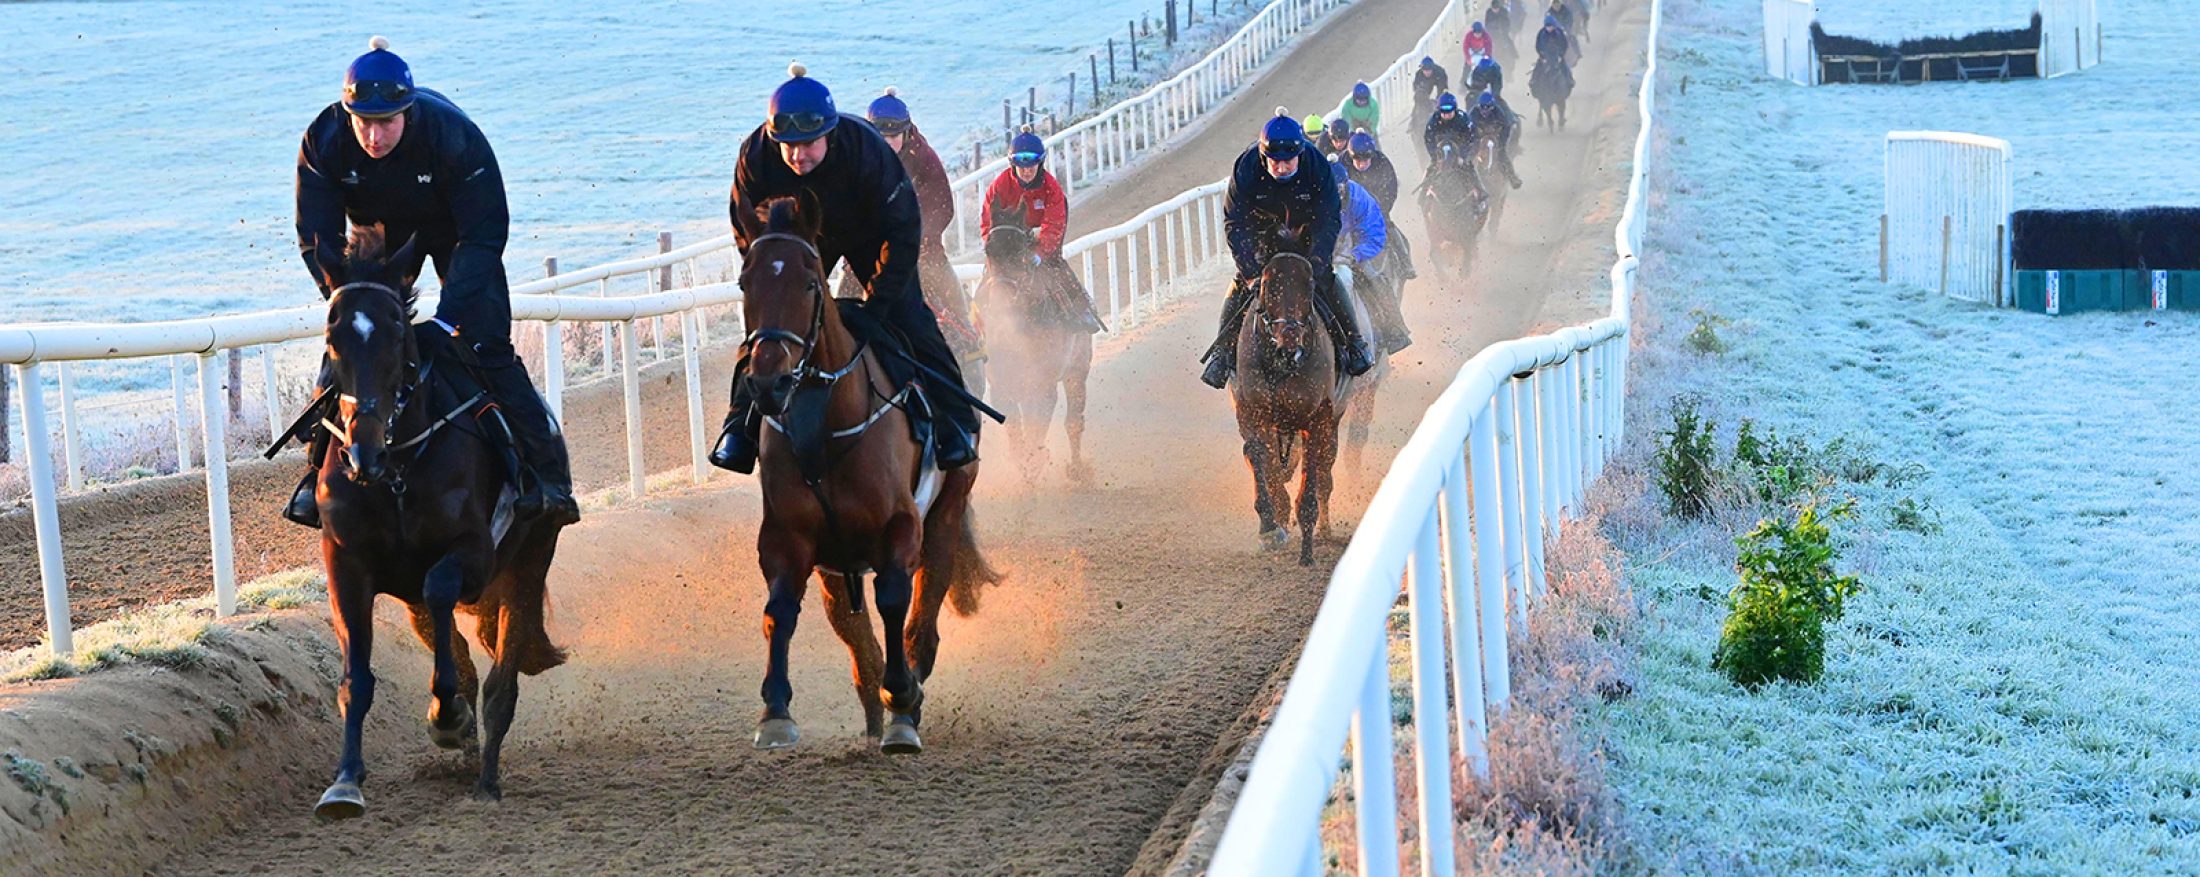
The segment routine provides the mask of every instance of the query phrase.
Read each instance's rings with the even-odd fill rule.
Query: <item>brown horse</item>
[[[1079,484],[1089,483],[1094,475],[1083,453],[1088,380],[1093,358],[1093,337],[1075,325],[1073,317],[1063,312],[1063,298],[1049,292],[1045,285],[1058,281],[1046,267],[1034,264],[1034,237],[1028,229],[1012,225],[996,225],[986,240],[986,273],[976,292],[990,356],[995,363],[992,398],[1009,417],[1006,425],[1012,447],[1027,481],[1037,480],[1049,466],[1047,443],[1058,393],[1066,403],[1064,422],[1069,444],[1069,478]]]
[[[1312,546],[1318,523],[1326,536],[1328,500],[1333,486],[1333,469],[1338,449],[1338,424],[1344,412],[1347,386],[1340,381],[1333,347],[1315,305],[1313,264],[1303,256],[1285,251],[1270,258],[1257,282],[1254,303],[1240,330],[1233,401],[1244,453],[1254,477],[1261,543],[1278,548],[1290,540],[1286,527],[1292,521],[1290,481],[1294,462],[1304,461],[1295,513],[1302,537],[1300,565],[1313,565]]]
[[[1473,164],[1455,153],[1453,144],[1446,144],[1435,160],[1427,180],[1419,189],[1418,196],[1425,224],[1431,237],[1429,261],[1439,280],[1454,277],[1464,280],[1471,274],[1477,243],[1490,217],[1487,199],[1476,195],[1478,177]]]
[[[836,302],[825,294],[826,268],[814,243],[821,220],[813,206],[778,197],[758,207],[767,231],[750,243],[740,278],[749,357],[746,380],[770,428],[762,436],[759,473],[765,514],[757,538],[760,565],[770,588],[764,624],[770,655],[761,693],[765,707],[753,741],[760,750],[795,746],[800,734],[789,710],[788,651],[812,571],[824,575],[824,605],[834,630],[850,647],[867,736],[889,753],[918,753],[922,681],[932,673],[939,643],[938,616],[950,597],[959,615],[976,611],[979,587],[998,579],[978,551],[968,504],[978,465],[940,473],[928,463],[925,444],[912,436],[911,419],[923,404],[916,387],[891,381],[881,355],[848,331]],[[885,652],[863,609],[863,575],[875,573],[877,611],[883,626]],[[882,726],[882,709],[892,712],[891,722]]]
[[[515,713],[519,674],[538,674],[565,661],[544,630],[547,576],[561,528],[543,516],[515,522],[508,453],[490,436],[501,429],[452,356],[425,351],[412,326],[414,302],[411,243],[384,259],[380,229],[355,230],[344,265],[321,266],[336,287],[329,301],[327,338],[329,390],[338,399],[329,449],[319,469],[316,495],[323,523],[322,546],[337,636],[345,659],[338,700],[345,724],[342,755],[336,777],[315,808],[323,821],[364,815],[362,729],[376,692],[371,662],[375,598],[387,594],[405,603],[416,635],[434,652],[428,727],[433,742],[446,749],[474,748],[476,695],[486,693],[476,798],[498,799],[500,748]],[[470,612],[492,664],[483,693],[465,639],[453,629],[455,609]]]

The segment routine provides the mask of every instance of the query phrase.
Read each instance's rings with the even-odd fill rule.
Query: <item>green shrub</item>
[[[1929,501],[1921,502],[1914,497],[1906,496],[1890,508],[1891,524],[1898,529],[1925,535],[1936,534],[1940,529],[1940,520],[1938,512],[1933,508]]]
[[[1687,347],[1698,354],[1711,355],[1719,355],[1728,352],[1731,346],[1716,332],[1719,328],[1730,325],[1729,321],[1718,315],[1697,308],[1690,313],[1697,321],[1696,325],[1683,340]]]
[[[1846,600],[1857,593],[1860,586],[1856,577],[1835,574],[1837,554],[1827,522],[1852,516],[1854,503],[1845,503],[1822,512],[1814,504],[1803,507],[1791,523],[1783,517],[1761,521],[1754,530],[1738,539],[1740,582],[1729,596],[1730,612],[1712,663],[1735,683],[1752,689],[1775,679],[1806,683],[1817,681],[1824,669],[1825,624],[1841,617]]]
[[[1654,460],[1656,485],[1666,499],[1670,513],[1682,518],[1701,518],[1709,511],[1713,486],[1718,470],[1718,449],[1715,438],[1715,424],[1704,421],[1698,411],[1698,399],[1683,396],[1675,399],[1672,406],[1673,427],[1659,433]]]

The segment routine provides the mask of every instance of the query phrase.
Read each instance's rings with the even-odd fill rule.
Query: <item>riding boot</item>
[[[331,439],[326,429],[316,425],[311,430],[312,436],[307,446],[307,469],[283,512],[283,517],[287,520],[309,528],[320,529],[321,521],[317,500],[317,482],[320,465],[327,452]]]
[[[708,457],[708,462],[715,467],[742,474],[753,473],[759,454],[759,440],[762,420],[745,390],[744,383],[738,376],[746,372],[748,359],[745,355],[737,362],[728,413],[723,421],[721,435]]]
[[[566,526],[579,522],[580,513],[573,494],[567,449],[559,426],[529,379],[525,366],[515,358],[503,363],[485,362],[481,371],[498,406],[524,468],[533,472],[532,483],[517,485],[521,492],[513,510],[522,520],[545,514],[555,526]]]
[[[1373,368],[1372,354],[1341,287],[1333,275],[1316,285],[1323,298],[1323,303],[1333,318],[1330,322],[1335,340],[1342,352],[1341,366],[1347,375],[1361,376]]]
[[[1250,281],[1240,280],[1234,283],[1224,303],[1218,336],[1202,358],[1207,367],[1200,380],[1216,389],[1224,389],[1234,371],[1238,336],[1244,318],[1252,299],[1252,287]]]

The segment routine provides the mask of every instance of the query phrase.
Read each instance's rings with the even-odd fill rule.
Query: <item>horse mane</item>
[[[417,292],[414,284],[402,275],[402,269],[389,263],[393,255],[388,250],[386,232],[381,225],[354,226],[350,232],[344,256],[344,276],[355,281],[379,282],[397,291],[408,321],[416,317]]]
[[[758,209],[763,215],[766,234],[798,234],[800,230],[798,221],[800,205],[794,196],[778,196],[765,201]]]

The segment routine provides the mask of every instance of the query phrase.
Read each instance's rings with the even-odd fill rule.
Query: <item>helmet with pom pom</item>
[[[403,112],[411,106],[416,98],[412,75],[406,62],[388,49],[389,41],[381,36],[370,37],[368,51],[355,59],[347,70],[343,92],[342,105],[352,115],[369,119],[387,118]]]
[[[1260,143],[1262,154],[1269,158],[1282,160],[1295,158],[1300,155],[1306,145],[1306,133],[1300,122],[1292,118],[1286,109],[1279,107],[1275,115],[1264,126]]]
[[[1377,150],[1377,145],[1373,136],[1363,128],[1352,134],[1348,143],[1348,154],[1355,157],[1372,156]]]
[[[897,88],[887,87],[881,96],[873,100],[867,108],[866,117],[881,134],[892,135],[905,133],[911,125],[911,115],[906,103],[899,98]]]
[[[1046,150],[1044,141],[1029,126],[1025,126],[1011,141],[1011,164],[1020,167],[1035,167],[1044,162]]]
[[[808,77],[806,67],[798,62],[789,65],[790,78],[775,90],[768,105],[767,133],[773,141],[781,143],[804,143],[825,136],[837,126],[839,115],[829,90],[821,83]]]

